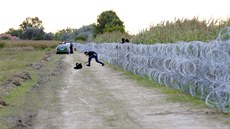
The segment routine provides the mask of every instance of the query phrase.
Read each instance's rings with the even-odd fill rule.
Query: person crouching
[[[88,55],[88,61],[86,66],[90,66],[91,62],[91,59],[94,58],[95,58],[96,62],[99,63],[103,66],[104,66],[104,63],[98,60],[98,56],[96,52],[92,51],[85,51],[84,53],[87,57]]]

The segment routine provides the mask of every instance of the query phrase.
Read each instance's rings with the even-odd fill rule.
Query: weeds
[[[163,21],[160,23],[155,25],[151,25],[150,28],[146,29],[135,35],[129,35],[125,33],[115,32],[102,34],[97,36],[93,41],[98,43],[105,42],[121,42],[121,38],[129,38],[131,43],[144,44],[165,43],[175,43],[179,41],[183,41],[187,42],[194,41],[199,41],[208,42],[216,39],[220,30],[227,26],[230,26],[230,18],[228,18],[224,21],[225,20],[211,19],[213,18],[206,20],[199,20],[199,17],[195,17],[191,19],[176,19],[173,21]]]
[[[30,48],[43,50],[45,49],[52,48],[52,49],[56,47],[58,45],[59,41],[39,41],[23,40],[4,40],[4,46],[2,46],[8,50],[14,48],[27,48],[25,49]],[[1,47],[1,43],[0,41],[0,45]]]
[[[5,44],[6,43],[0,42],[0,49],[3,48],[4,48]]]

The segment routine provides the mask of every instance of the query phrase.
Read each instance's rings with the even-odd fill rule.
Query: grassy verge
[[[18,116],[20,114],[21,110],[24,110],[24,107],[22,105],[25,103],[26,99],[25,94],[27,94],[30,90],[32,86],[36,83],[38,78],[38,74],[36,72],[32,71],[30,73],[32,79],[25,82],[22,85],[15,88],[8,92],[8,95],[7,95],[3,97],[4,101],[6,101],[9,105],[3,108],[0,108],[0,125],[1,129],[6,129],[10,128],[10,123],[13,118],[10,116]]]
[[[60,81],[59,75],[60,69],[65,69],[62,66],[60,59],[66,55],[54,55],[49,58],[51,59],[45,63],[45,67],[39,70],[32,70],[32,67],[29,71],[32,80],[25,81],[22,85],[15,88],[9,91],[7,95],[3,97],[4,99],[9,105],[0,109],[0,125],[1,129],[18,128],[19,128],[18,123],[19,125],[21,120],[22,121],[23,127],[30,127],[32,124],[32,120],[36,115],[39,110],[45,108],[55,108],[51,110],[59,110],[58,106],[56,102],[58,101],[58,97],[56,97],[59,89],[58,87],[60,86],[59,81],[53,81],[59,79]]]
[[[3,48],[7,50],[23,49],[27,49],[31,50],[35,49],[37,50],[52,49],[56,48],[56,47],[60,41],[50,41],[36,40],[30,41],[32,40],[0,40],[0,49],[3,45],[2,49]]]
[[[0,47],[0,98],[10,105],[2,107],[0,107],[0,128],[3,129],[16,128],[25,127],[29,127],[31,123],[31,119],[36,115],[36,112],[48,103],[44,104],[45,99],[44,99],[42,90],[44,90],[44,86],[40,86],[37,89],[37,84],[40,83],[44,84],[48,81],[43,78],[49,79],[52,78],[57,64],[56,63],[60,56],[51,56],[49,60],[49,58],[44,59],[45,56],[47,56],[46,53],[51,50],[54,50],[54,46],[56,46],[56,42],[50,41],[15,41],[5,40],[0,42],[2,44],[4,44]],[[2,90],[6,87],[1,86],[4,82],[13,77],[11,76],[23,72],[28,72],[32,80],[27,80],[20,85],[16,87],[12,87],[6,90]],[[32,68],[32,65],[45,66],[46,70],[42,71],[41,72],[41,68]],[[14,126],[21,123],[21,126],[16,127]],[[52,92],[50,96],[54,95]],[[42,62],[45,65],[41,65]],[[45,92],[49,95],[50,93]]]
[[[1,113],[6,114],[4,113],[8,114],[9,112],[13,112],[8,108],[14,107],[18,107],[18,106],[23,104],[25,102],[25,98],[23,98],[26,93],[28,93],[33,85],[37,83],[38,78],[38,74],[34,71],[31,71],[30,74],[32,79],[25,82],[20,86],[17,87],[13,89],[8,92],[8,95],[4,96],[4,100],[9,104],[9,106],[0,110],[0,115]],[[14,112],[17,112],[15,109]]]
[[[27,65],[31,63],[35,62],[41,59],[45,54],[45,52],[40,50],[41,51],[0,51],[0,84],[4,81],[10,78],[13,74],[26,70],[28,70],[28,66]]]
[[[197,109],[204,110],[202,111],[209,110],[210,110],[213,115],[217,114],[221,116],[219,117],[216,116],[216,118],[221,119],[226,124],[230,125],[230,114],[226,113],[223,113],[213,108],[208,107],[205,103],[204,100],[199,99],[198,97],[194,97],[181,91],[182,90],[172,89],[174,88],[164,86],[157,83],[148,79],[149,78],[143,78],[132,73],[124,70],[118,67],[107,64],[109,66],[116,70],[122,71],[129,78],[134,80],[142,86],[155,89],[166,95],[167,95],[166,100],[166,101],[176,103],[183,103],[187,104],[191,107]]]
[[[19,116],[21,112],[27,108],[27,107],[28,106],[24,107],[27,100],[27,96],[26,98],[27,93],[31,90],[32,86],[36,84],[38,79],[38,75],[37,71],[32,70],[28,70],[29,73],[32,79],[30,80],[28,80],[21,84],[21,86],[18,86],[8,91],[7,92],[5,96],[2,96],[2,99],[9,105],[1,108],[0,109],[0,125],[1,129],[7,129],[11,127],[13,125],[9,124],[13,121],[14,117]]]

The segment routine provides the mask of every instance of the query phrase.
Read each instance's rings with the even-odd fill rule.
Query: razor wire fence
[[[141,44],[123,43],[125,44],[117,43],[106,43],[100,44],[92,43],[84,44],[76,43],[75,47],[82,52],[92,50],[98,53],[100,58],[113,65],[120,67],[137,75],[143,77],[147,77],[151,80],[158,82],[160,84],[180,90],[193,96],[199,97],[201,99],[205,100],[205,103],[209,106],[215,107],[220,110],[224,112],[230,112],[230,40],[226,40],[226,34],[223,39],[219,33],[217,40],[212,41],[205,43],[200,41],[171,43],[163,44],[159,44],[147,45]],[[227,29],[228,32],[230,29]]]

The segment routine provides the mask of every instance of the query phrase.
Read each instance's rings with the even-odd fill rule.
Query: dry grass
[[[8,79],[14,74],[19,72],[22,71],[28,70],[28,69],[27,65],[38,61],[45,55],[46,51],[53,50],[57,46],[58,42],[59,41],[39,41],[15,40],[17,41],[11,40],[0,40],[0,44],[3,44],[0,50],[0,84],[4,81]]]
[[[27,40],[0,40],[0,44],[5,44],[3,45],[4,47],[2,48],[22,48],[29,49],[27,48],[42,49],[55,48],[58,44],[59,43],[61,42],[59,41],[43,41]]]

